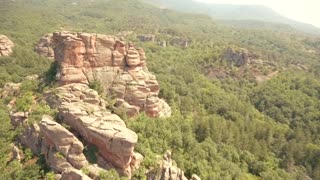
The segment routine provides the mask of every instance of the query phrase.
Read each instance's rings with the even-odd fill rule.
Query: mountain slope
[[[157,3],[158,5],[177,10],[181,11],[194,12],[201,13],[209,15],[215,19],[226,20],[228,24],[233,24],[232,21],[241,21],[245,26],[250,28],[251,24],[244,22],[247,21],[258,21],[288,25],[302,32],[320,35],[320,29],[310,24],[300,22],[292,20],[281,15],[269,8],[265,6],[259,5],[241,5],[219,4],[209,4],[198,2],[191,0],[184,1],[180,0],[171,1],[167,0],[144,0],[147,2]],[[272,24],[268,25],[272,27]]]
[[[16,47],[10,57],[0,57],[0,87],[9,82],[22,82],[21,90],[0,100],[0,179],[42,179],[54,173],[44,164],[43,155],[35,155],[19,145],[26,157],[22,161],[10,160],[11,143],[18,143],[17,138],[21,133],[20,129],[14,130],[10,123],[9,108],[23,107],[34,100],[41,101],[46,90],[53,90],[58,84],[54,81],[56,76],[56,67],[52,61],[41,57],[33,51],[34,46],[42,35],[55,31],[69,30],[116,35],[120,32],[133,32],[124,38],[143,48],[147,56],[148,69],[156,75],[161,88],[159,96],[167,101],[172,108],[172,116],[166,119],[160,118],[149,118],[142,113],[133,119],[124,119],[127,127],[138,134],[138,142],[135,150],[145,156],[140,169],[133,174],[133,179],[145,179],[147,170],[158,168],[159,157],[169,149],[172,153],[172,158],[188,177],[195,173],[204,179],[320,179],[319,119],[320,85],[319,79],[320,69],[320,39],[315,36],[298,33],[294,31],[276,31],[265,28],[233,28],[222,24],[206,15],[179,12],[150,5],[138,0],[97,0],[93,1],[81,0],[21,0],[11,1],[0,1],[1,22],[0,27],[0,34],[5,34],[14,42]],[[265,63],[274,64],[273,68],[279,72],[276,76],[265,82],[258,83],[245,76],[253,74],[248,66],[240,68],[227,63],[221,59],[226,49],[246,49],[255,54]],[[31,117],[36,122],[42,114],[56,112],[41,103],[32,107]],[[222,78],[209,79],[204,71],[208,68],[227,70],[229,75]],[[189,40],[189,45],[182,47],[168,43],[165,48],[157,43],[181,38]],[[140,42],[136,35],[154,34],[156,41]],[[95,153],[98,149],[88,146],[83,153],[96,161]],[[39,74],[41,78],[37,80],[26,80],[25,76]],[[113,97],[105,97],[108,102],[107,107],[113,107]],[[302,64],[306,70],[290,67],[295,64]],[[233,76],[243,72],[245,74],[240,78]],[[259,71],[268,73],[263,65]],[[92,110],[88,109],[87,114],[95,114]],[[16,105],[11,104],[16,97]],[[92,88],[100,87],[96,84]]]

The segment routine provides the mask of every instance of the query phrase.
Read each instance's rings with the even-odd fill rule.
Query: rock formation
[[[236,50],[229,47],[229,48],[226,49],[222,57],[222,61],[226,61],[236,66],[241,66],[251,64],[263,64],[262,60],[259,59],[259,56],[251,52],[246,49],[242,48]]]
[[[41,38],[35,48],[35,50],[39,55],[50,59],[54,59],[54,53],[52,41],[52,34],[47,34],[42,37]]]
[[[89,88],[86,84],[77,84],[70,84],[59,87],[54,92],[49,92],[46,94],[47,100],[51,107],[56,107],[59,111],[59,116],[62,121],[67,124],[73,129],[88,143],[97,146],[100,155],[107,163],[112,165],[121,175],[131,176],[131,171],[136,168],[142,159],[140,154],[134,153],[134,147],[137,142],[137,134],[126,128],[125,124],[120,117],[106,110],[104,101],[99,96],[97,92]],[[101,164],[102,168],[105,164]]]
[[[155,35],[151,34],[147,34],[149,35],[138,35],[137,38],[138,39],[143,42],[154,42],[156,39]]]
[[[120,109],[125,109],[129,118],[143,111],[150,117],[169,116],[171,115],[170,107],[162,100],[158,98],[159,89],[159,85],[154,75],[149,72],[146,66],[146,58],[144,50],[140,48],[136,48],[133,44],[124,42],[124,41],[112,36],[98,34],[59,32],[53,34],[53,40],[55,56],[55,60],[58,62],[59,68],[57,77],[60,84],[62,85],[74,83],[88,84],[98,81],[103,85],[106,92],[112,94],[116,99],[116,106]]]
[[[147,176],[147,180],[153,180],[157,179],[166,180],[189,180],[184,176],[184,172],[181,169],[176,166],[174,162],[171,158],[171,152],[169,151],[167,151],[164,155],[159,165],[159,168],[153,169],[152,169],[146,174]],[[197,175],[193,175],[192,178],[192,180],[200,180],[200,179]]]
[[[0,89],[0,98],[4,98],[3,99],[9,96],[16,96],[16,95],[20,89],[21,83],[6,83],[3,88]]]
[[[13,111],[11,115],[10,113],[10,117],[11,123],[13,126],[15,128],[23,124],[26,124],[27,123],[28,113],[26,112],[17,112],[13,113]]]
[[[3,35],[0,34],[0,57],[3,56],[9,56],[12,52],[12,50],[14,46],[13,42],[7,37],[8,36]]]
[[[184,38],[178,37],[174,37],[176,38],[172,38],[170,41],[170,44],[174,46],[175,44],[175,46],[179,46],[185,48],[187,48],[189,46],[190,42],[190,40]]]
[[[86,158],[82,152],[83,152],[84,147],[82,143],[70,132],[65,128],[58,123],[54,121],[49,117],[48,116],[44,116],[40,122],[39,127],[40,125],[40,131],[46,144],[48,149],[49,148],[54,147],[58,152],[62,153],[62,154],[73,167],[80,169],[86,165],[88,164]],[[45,157],[48,158],[48,155],[47,157],[45,153]],[[43,150],[46,151],[47,153],[47,150]]]

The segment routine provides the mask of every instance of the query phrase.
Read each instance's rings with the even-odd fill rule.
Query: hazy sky
[[[195,0],[198,1],[210,3],[232,4],[255,4],[268,6],[280,14],[292,19],[295,20],[307,23],[312,24],[320,28],[320,0]]]

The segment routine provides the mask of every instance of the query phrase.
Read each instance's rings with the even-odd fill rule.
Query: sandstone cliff
[[[128,43],[113,36],[97,34],[62,32],[57,32],[53,34],[52,41],[54,49],[54,57],[59,66],[57,78],[61,85],[74,83],[89,84],[98,80],[103,85],[104,89],[109,95],[113,95],[116,99],[116,107],[126,110],[128,116],[131,117],[141,112],[145,112],[149,117],[161,117],[170,116],[171,112],[170,108],[167,103],[158,97],[159,89],[159,85],[154,75],[149,72],[146,66],[146,57],[143,49],[134,47],[133,43]]]
[[[12,52],[12,50],[14,46],[13,42],[7,37],[8,36],[3,35],[0,34],[0,57],[3,56],[9,56]]]

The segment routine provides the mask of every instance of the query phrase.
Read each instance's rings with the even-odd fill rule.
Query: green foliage
[[[26,93],[19,97],[16,101],[16,110],[19,111],[25,112],[29,111],[33,103],[33,101],[34,101],[32,92],[26,92]]]
[[[90,173],[89,169],[87,167],[83,167],[82,169],[81,167],[81,171],[86,175],[89,175]]]
[[[55,174],[52,172],[50,172],[46,174],[45,179],[46,180],[55,180]]]
[[[93,80],[95,81],[91,81],[89,84],[89,87],[94,90],[98,92],[100,94],[102,94],[104,91],[103,86],[99,80]]]
[[[195,172],[203,179],[300,179],[308,177],[319,180],[320,174],[319,122],[320,96],[319,73],[319,38],[295,33],[284,33],[262,29],[235,29],[219,25],[207,16],[176,12],[153,7],[136,0],[101,0],[91,1],[79,0],[75,6],[71,1],[43,0],[19,1],[0,1],[0,10],[1,14],[0,33],[6,35],[14,41],[15,47],[13,54],[9,57],[0,57],[0,87],[9,82],[23,82],[17,101],[16,109],[20,111],[28,111],[31,107],[30,122],[38,122],[43,114],[55,115],[55,111],[50,109],[45,103],[33,104],[34,99],[41,100],[41,91],[54,84],[57,71],[57,64],[38,55],[33,51],[33,46],[43,34],[57,30],[85,31],[95,33],[116,34],[120,31],[133,31],[137,34],[155,34],[158,39],[168,42],[177,37],[190,39],[192,42],[187,49],[169,45],[164,48],[152,42],[141,43],[134,37],[128,37],[146,51],[149,70],[156,75],[161,87],[160,97],[165,99],[173,109],[173,116],[167,119],[151,119],[142,114],[133,121],[126,121],[129,128],[137,132],[139,139],[136,150],[145,156],[142,167],[133,175],[133,179],[143,179],[145,170],[157,166],[162,154],[169,149],[173,151],[173,158],[188,177]],[[294,59],[310,68],[310,72],[288,72],[261,84],[257,84],[245,78],[237,80],[227,77],[220,80],[209,80],[204,74],[204,67],[225,67],[229,64],[218,63],[225,48],[230,46],[243,47],[261,55],[261,59],[277,63],[279,67],[289,64]],[[0,179],[43,179],[47,170],[43,167],[44,159],[41,155],[37,164],[24,165],[16,161],[7,162],[10,146],[18,132],[12,129],[5,104],[0,99]],[[96,162],[96,148],[89,146],[84,152],[92,163]],[[113,170],[99,175],[101,179],[119,179],[117,173]],[[37,74],[44,78],[43,82],[33,81],[24,81],[25,76]],[[101,93],[103,89],[99,81],[93,81],[89,86]],[[107,107],[112,107],[114,103],[110,95]],[[233,68],[231,73],[237,73],[238,69]],[[93,113],[91,109],[87,109],[89,114]],[[266,74],[267,70],[260,69]]]
[[[43,115],[48,115],[56,119],[57,115],[57,110],[52,109],[45,103],[38,103],[32,108],[32,112],[30,114],[28,118],[28,123],[31,124],[38,122],[41,120]]]
[[[112,169],[106,172],[104,171],[100,171],[99,174],[99,178],[102,180],[107,180],[111,179],[118,180],[123,180],[127,178],[122,177],[121,179],[120,177],[115,169]]]
[[[89,163],[94,164],[98,163],[97,162],[97,158],[96,154],[98,151],[97,147],[94,145],[89,145],[84,148],[84,152],[83,152],[87,159]]]

